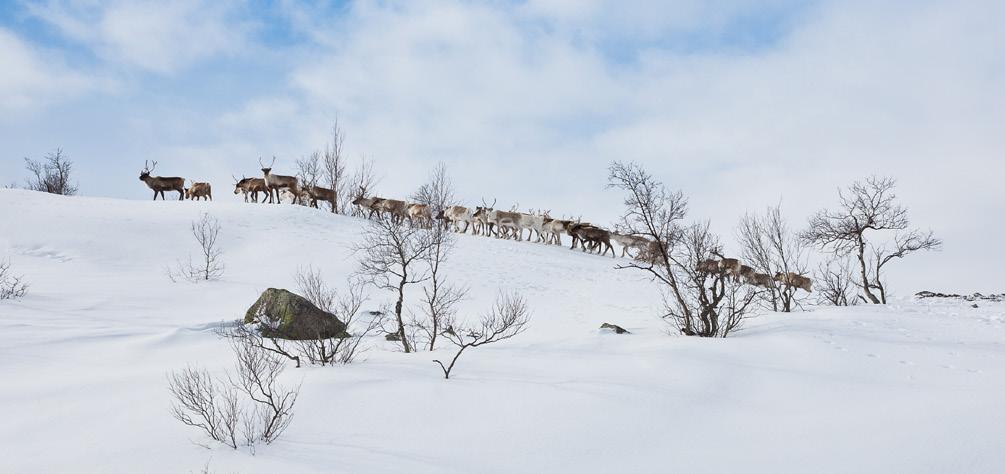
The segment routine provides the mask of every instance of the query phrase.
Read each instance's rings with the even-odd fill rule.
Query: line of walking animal
[[[787,287],[802,289],[808,292],[812,292],[812,279],[793,272],[776,272],[774,276],[756,272],[752,267],[745,265],[738,259],[725,257],[718,255],[719,259],[709,259],[702,262],[695,268],[695,272],[707,274],[724,274],[731,277],[736,281],[755,286],[770,289],[776,288],[776,282]]]
[[[267,194],[269,203],[282,203],[282,194],[287,191],[292,197],[292,203],[307,203],[316,209],[318,201],[334,201],[334,192],[330,189],[315,185],[301,186],[298,178],[293,176],[276,175],[271,172],[275,159],[274,157],[271,164],[267,166],[259,159],[264,178],[235,178],[235,187],[234,194],[243,194],[245,202],[252,201],[257,203],[259,193]],[[186,188],[186,179],[179,177],[151,176],[158,163],[154,160],[152,165],[146,160],[144,167],[138,178],[154,191],[154,200],[159,196],[166,201],[165,191],[175,191],[179,193],[178,200],[212,200],[212,186],[206,182],[193,182]],[[266,202],[263,196],[262,203]]]
[[[613,258],[617,256],[611,241],[622,245],[621,257],[645,258],[651,251],[653,241],[640,236],[616,233],[580,220],[550,218],[549,211],[522,213],[514,206],[509,212],[495,209],[496,200],[491,205],[484,202],[473,209],[455,205],[441,210],[434,216],[430,205],[378,197],[365,197],[367,190],[361,186],[353,203],[359,215],[366,214],[368,218],[387,217],[398,223],[408,220],[409,224],[430,228],[438,221],[455,232],[466,233],[470,229],[472,234],[523,241],[526,230],[526,240],[547,244],[562,245],[561,234],[568,234],[572,239],[570,250],[580,246],[582,252],[598,252],[604,256],[609,250]],[[334,201],[334,190],[314,185],[302,186],[297,177],[273,174],[272,169],[275,157],[267,167],[259,158],[263,178],[235,177],[234,194],[243,194],[245,202],[258,202],[258,193],[267,193],[270,202],[282,203],[281,192],[289,192],[292,202],[318,207],[318,201]],[[776,273],[774,277],[756,272],[736,259],[717,255],[720,259],[710,259],[700,263],[694,271],[709,274],[726,274],[733,277],[735,281],[765,288],[776,288],[776,283],[811,292],[812,280],[796,273]],[[139,179],[154,191],[154,201],[159,193],[163,201],[165,191],[178,191],[180,200],[213,200],[210,183],[194,182],[186,189],[185,178],[150,176],[158,163],[154,161],[152,166],[145,165]],[[636,250],[633,257],[629,250]]]

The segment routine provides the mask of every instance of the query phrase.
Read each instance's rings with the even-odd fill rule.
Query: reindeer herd
[[[657,243],[641,236],[618,233],[578,220],[552,218],[549,211],[518,212],[516,205],[508,211],[495,210],[496,200],[491,204],[484,202],[473,209],[455,205],[436,211],[429,205],[379,197],[366,197],[367,190],[361,187],[352,201],[358,215],[365,215],[369,218],[388,218],[395,222],[430,228],[435,225],[441,225],[455,232],[492,237],[556,245],[562,245],[562,234],[571,236],[571,249],[579,248],[584,252],[617,255],[612,242],[621,245],[621,257],[629,257],[653,263]],[[267,194],[269,203],[281,203],[282,192],[290,194],[293,202],[318,207],[317,201],[334,201],[335,190],[313,185],[302,185],[297,177],[273,174],[274,157],[268,167],[259,159],[263,178],[235,177],[234,194],[243,194],[245,202],[259,202],[259,193]],[[735,281],[759,287],[774,289],[778,284],[811,292],[812,280],[796,273],[777,273],[773,276],[756,272],[736,258],[727,258],[717,254],[718,259],[710,259],[700,263],[694,270],[697,274],[729,276]],[[204,182],[193,182],[187,188],[185,178],[150,176],[158,162],[154,161],[152,166],[145,165],[138,178],[154,191],[154,200],[160,195],[163,201],[165,191],[179,192],[179,200],[212,200],[211,185]]]

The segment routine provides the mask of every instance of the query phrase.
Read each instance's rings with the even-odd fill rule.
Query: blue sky
[[[935,228],[948,242],[942,255],[924,258],[932,267],[983,264],[983,249],[993,246],[982,217],[1005,211],[999,182],[1005,116],[1002,3],[997,1],[685,1],[529,0],[521,2],[419,1],[335,2],[54,0],[6,2],[0,13],[0,141],[0,183],[22,180],[22,160],[62,147],[76,161],[82,194],[148,200],[150,192],[135,178],[145,159],[159,160],[159,172],[208,181],[226,189],[232,174],[257,174],[257,157],[277,155],[277,170],[291,173],[294,160],[323,146],[336,115],[345,129],[348,154],[373,158],[381,174],[380,194],[404,197],[421,184],[433,163],[445,161],[454,175],[460,198],[471,204],[484,198],[607,222],[617,213],[620,200],[603,189],[606,163],[617,158],[643,162],[667,183],[692,195],[693,218],[711,218],[714,228],[728,238],[741,215],[781,201],[795,224],[835,199],[833,189],[870,174],[892,174],[900,180],[900,193],[922,226]],[[971,288],[987,278],[1005,284],[995,272],[983,278],[961,271],[955,276]],[[925,272],[914,272],[917,286],[925,285]]]

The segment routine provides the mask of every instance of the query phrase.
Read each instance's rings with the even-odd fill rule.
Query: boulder
[[[617,334],[621,334],[630,333],[629,331],[617,325],[604,322],[601,326],[600,329],[609,329],[613,330]]]
[[[338,338],[349,337],[345,324],[334,315],[319,308],[303,297],[284,289],[269,288],[265,290],[255,303],[248,309],[244,320],[245,324],[257,323],[263,336],[277,338],[297,340]]]

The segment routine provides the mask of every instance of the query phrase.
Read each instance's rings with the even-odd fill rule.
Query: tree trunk
[[[862,280],[862,288],[865,295],[871,303],[876,304],[880,303],[879,299],[871,292],[868,278],[866,262],[864,257],[865,247],[865,243],[862,238],[861,234],[858,235],[858,255],[857,255],[860,265],[860,276]]]

